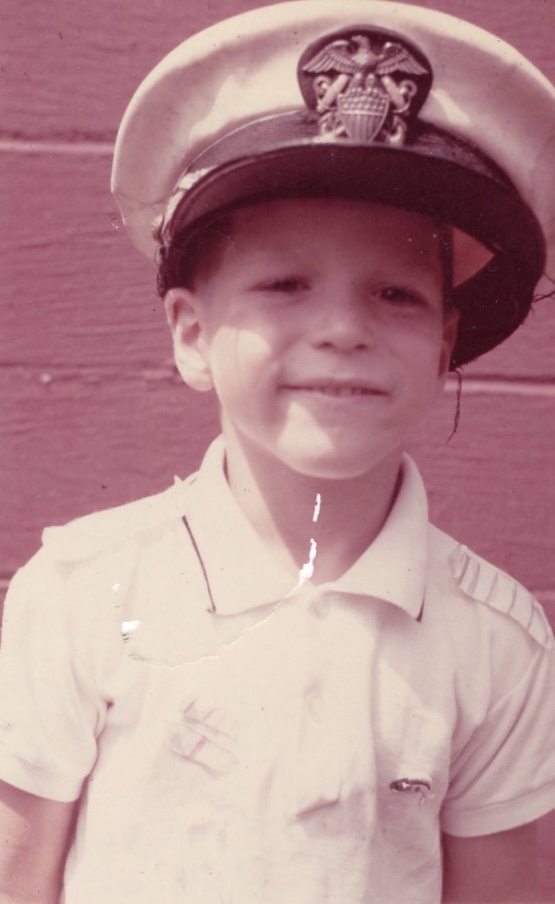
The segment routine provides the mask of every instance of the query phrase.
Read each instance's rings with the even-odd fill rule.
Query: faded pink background
[[[0,313],[0,481],[0,586],[4,589],[11,574],[39,545],[41,527],[156,491],[195,468],[218,423],[213,402],[182,387],[174,372],[161,304],[154,291],[154,268],[134,251],[123,232],[108,191],[111,148],[118,122],[133,89],[159,58],[190,33],[221,18],[262,4],[262,0],[205,0],[201,2],[150,0],[120,3],[115,0],[4,0],[0,23],[3,46],[0,70],[0,154],[2,297]],[[553,476],[555,437],[555,303],[540,304],[524,329],[500,350],[466,368],[460,431],[447,446],[455,408],[453,384],[413,450],[428,480],[433,515],[438,524],[511,573],[538,595],[555,623],[555,481]],[[555,0],[421,0],[420,5],[439,8],[482,25],[515,44],[555,82]],[[555,901],[555,865],[550,837],[555,829],[554,819],[543,830],[543,882]]]

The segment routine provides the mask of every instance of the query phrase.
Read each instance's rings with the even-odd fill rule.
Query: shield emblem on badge
[[[378,135],[384,124],[390,107],[390,100],[388,95],[381,87],[378,82],[365,86],[351,84],[337,99],[337,108],[340,119],[350,139],[360,142],[369,143]]]

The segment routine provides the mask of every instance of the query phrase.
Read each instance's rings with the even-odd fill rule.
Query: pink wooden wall
[[[181,386],[172,368],[171,349],[150,266],[130,247],[108,192],[111,148],[119,118],[136,84],[160,57],[188,34],[225,16],[262,3],[245,0],[140,0],[124,3],[113,0],[4,0],[0,22],[3,48],[0,69],[0,199],[2,272],[0,322],[0,581],[4,589],[10,575],[38,546],[42,526],[162,489],[176,473],[183,476],[196,466],[208,441],[218,430],[214,405]],[[430,485],[433,514],[440,525],[516,576],[540,597],[555,622],[555,590],[553,450],[555,446],[555,304],[540,305],[525,328],[499,351],[465,369],[461,430],[447,446],[455,405],[453,385],[414,448]],[[421,0],[421,5],[437,7],[489,28],[515,44],[555,81],[555,0]],[[555,869],[548,822],[543,834],[545,887],[555,888]]]

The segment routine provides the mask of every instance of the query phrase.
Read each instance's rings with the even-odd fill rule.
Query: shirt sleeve
[[[98,613],[92,615],[77,597],[68,590],[63,567],[50,560],[43,550],[14,577],[6,598],[0,654],[0,778],[24,791],[58,801],[73,801],[79,796],[83,780],[91,772],[96,756],[96,739],[103,725],[106,703],[97,689],[91,655],[91,637],[98,636]]]
[[[555,657],[553,647],[545,648],[526,637],[532,647],[531,662],[520,680],[492,706],[483,722],[476,728],[451,765],[450,784],[442,808],[442,829],[449,834],[469,837],[503,831],[535,820],[555,807]]]

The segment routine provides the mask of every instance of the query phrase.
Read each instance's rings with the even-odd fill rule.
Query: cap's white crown
[[[182,43],[150,73],[135,93],[123,118],[117,138],[111,187],[134,244],[150,258],[154,253],[152,223],[163,211],[188,163],[212,143],[239,126],[262,117],[304,107],[296,75],[298,59],[309,44],[341,28],[356,25],[389,29],[403,36],[420,48],[433,65],[434,81],[419,118],[477,145],[505,170],[540,221],[549,246],[555,246],[555,87],[513,47],[482,29],[443,13],[387,0],[298,0],[254,10],[217,24]]]

